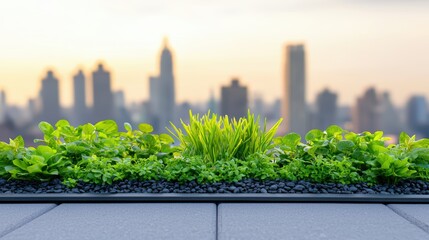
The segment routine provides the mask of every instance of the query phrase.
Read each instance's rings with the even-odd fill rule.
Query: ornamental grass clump
[[[210,112],[200,117],[199,114],[193,115],[191,110],[189,114],[190,118],[189,125],[182,120],[180,121],[184,131],[171,122],[172,130],[168,129],[169,132],[179,140],[183,156],[202,156],[205,161],[209,163],[215,163],[215,161],[237,159],[244,160],[248,157],[256,153],[267,154],[269,150],[273,147],[273,139],[282,119],[276,122],[273,127],[267,131],[266,120],[262,128],[260,125],[260,116],[256,117],[248,111],[247,118],[231,119],[227,116],[218,116]]]

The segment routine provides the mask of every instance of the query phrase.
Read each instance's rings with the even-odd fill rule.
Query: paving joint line
[[[29,223],[38,218],[49,212],[60,205],[61,204],[54,204],[54,206],[47,207],[47,208],[33,214],[19,222],[15,224],[8,229],[2,233],[0,233],[0,238],[2,238],[15,231]]]
[[[219,220],[219,213],[218,209],[219,207],[219,203],[216,203],[216,230],[215,239],[218,240],[218,238],[219,232],[218,234],[219,226],[218,228]]]
[[[429,226],[423,222],[419,220],[411,215],[406,213],[406,212],[399,209],[389,204],[390,205],[386,205],[386,206],[398,215],[403,218],[410,222],[412,224],[416,226],[424,231],[428,234],[429,234]]]

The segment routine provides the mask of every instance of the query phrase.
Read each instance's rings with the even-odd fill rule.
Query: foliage
[[[234,119],[209,113],[201,117],[190,112],[190,120],[189,125],[181,121],[183,130],[172,124],[171,134],[179,140],[179,146],[174,146],[174,140],[170,134],[153,134],[153,127],[145,123],[139,124],[136,130],[128,123],[124,124],[125,131],[119,131],[116,122],[107,120],[93,124],[89,123],[74,127],[67,120],[60,120],[53,126],[46,122],[41,122],[39,126],[44,138],[34,140],[39,146],[26,148],[23,138],[19,136],[6,142],[0,142],[0,178],[12,179],[46,181],[59,177],[65,184],[72,186],[81,181],[99,184],[108,184],[125,179],[142,181],[149,180],[163,180],[179,182],[195,181],[200,183],[213,182],[231,182],[247,179],[267,180],[274,179],[297,180],[307,180],[324,183],[332,182],[345,184],[364,182],[371,184],[385,183],[394,184],[402,180],[418,180],[429,181],[429,139],[417,139],[404,133],[400,134],[398,144],[386,145],[388,138],[384,137],[382,131],[357,133],[347,131],[338,126],[333,125],[324,130],[313,129],[303,137],[293,132],[279,137],[274,137],[281,120],[269,129],[259,125],[259,118],[249,113],[246,118]]]
[[[209,113],[203,116],[195,115],[189,112],[190,120],[189,125],[181,121],[185,133],[178,127],[171,123],[173,130],[168,129],[170,133],[176,137],[181,143],[180,147],[184,156],[202,156],[206,163],[216,163],[217,161],[234,159],[234,158],[243,160],[247,157],[253,154],[258,153],[266,154],[272,147],[272,140],[281,121],[281,118],[271,129],[267,130],[266,121],[262,129],[259,124],[260,118],[248,112],[247,118],[241,118],[237,120],[234,117],[231,121],[228,116],[219,116]]]
[[[308,179],[318,182],[331,182],[350,183],[365,182],[373,184],[378,183],[396,183],[401,180],[414,179],[429,180],[429,164],[429,143],[427,139],[416,141],[404,133],[400,134],[400,144],[386,146],[387,137],[383,137],[383,132],[379,131],[374,133],[364,132],[359,134],[346,131],[338,126],[332,125],[324,131],[313,129],[305,135],[306,143],[301,143],[299,134],[291,133],[276,139],[280,171],[280,177],[287,179]]]

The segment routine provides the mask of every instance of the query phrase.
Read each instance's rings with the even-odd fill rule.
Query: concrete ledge
[[[127,193],[125,194],[4,194],[0,195],[0,203],[134,203],[157,202],[195,202],[218,203],[232,203],[236,202],[247,203],[339,203],[381,203],[385,204],[398,203],[429,203],[429,195],[390,195],[368,194],[275,194],[139,194]]]

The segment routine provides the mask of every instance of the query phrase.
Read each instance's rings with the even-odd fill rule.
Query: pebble
[[[293,189],[293,190],[298,191],[302,191],[306,188],[302,185],[296,185]]]
[[[26,194],[30,193],[39,194],[47,193],[52,194],[70,193],[74,194],[87,193],[187,193],[227,193],[232,194],[251,193],[274,194],[289,193],[303,194],[301,193],[324,194],[393,194],[429,194],[429,183],[421,181],[407,181],[401,182],[394,186],[385,184],[372,186],[365,183],[356,184],[316,183],[302,181],[286,181],[280,180],[260,181],[248,179],[232,183],[209,183],[199,184],[195,181],[181,184],[176,182],[158,181],[126,181],[116,182],[111,185],[100,185],[79,181],[75,187],[69,188],[62,184],[59,179],[49,182],[23,181],[14,180],[8,181],[4,179],[0,179],[0,194]]]

